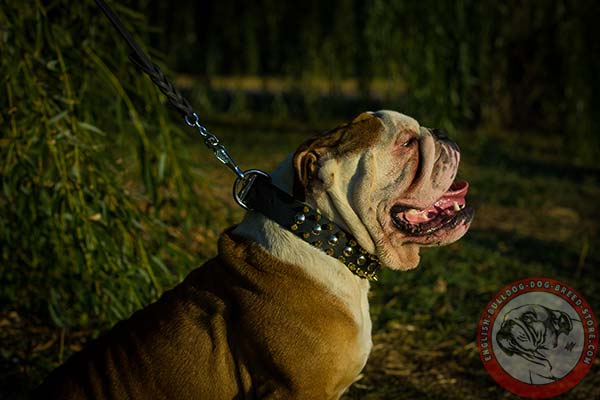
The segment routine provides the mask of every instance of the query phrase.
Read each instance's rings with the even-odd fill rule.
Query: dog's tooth
[[[460,207],[458,203],[455,201],[454,200],[453,206],[455,211],[460,211]]]
[[[410,209],[407,213],[407,214],[412,215],[416,215],[420,213],[421,212],[415,209]]]

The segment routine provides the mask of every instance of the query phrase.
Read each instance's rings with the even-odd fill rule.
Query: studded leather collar
[[[340,261],[353,273],[361,278],[373,281],[377,280],[376,272],[380,265],[378,258],[374,255],[370,254],[358,244],[356,239],[345,231],[332,221],[321,215],[319,211],[302,202],[297,200],[271,183],[269,178],[261,175],[253,175],[247,179],[242,191],[242,200],[249,209],[258,211],[308,243]]]

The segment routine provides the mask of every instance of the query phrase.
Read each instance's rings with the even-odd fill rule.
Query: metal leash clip
[[[192,119],[189,115],[184,116],[185,122],[191,127],[196,127],[203,138],[207,147],[212,150],[218,160],[234,172],[237,176],[233,186],[233,196],[236,202],[243,208],[247,210],[252,210],[245,202],[246,198],[257,176],[260,175],[270,179],[270,175],[263,171],[256,169],[251,169],[246,171],[242,171],[216,136],[209,132],[204,126],[199,123],[199,117],[194,111],[191,115]]]
[[[235,173],[238,177],[238,179],[244,179],[244,174],[239,167],[216,136],[209,132],[204,126],[199,123],[199,118],[196,112],[192,112],[193,122],[188,114],[184,117],[185,121],[189,126],[198,128],[200,135],[204,138],[204,142],[207,147],[212,150],[217,159],[220,161]]]

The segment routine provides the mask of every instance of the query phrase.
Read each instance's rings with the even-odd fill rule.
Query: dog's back
[[[362,361],[356,363],[352,349],[356,342],[357,328],[343,306],[323,288],[293,266],[279,262],[255,244],[225,235],[220,240],[220,255],[189,275],[184,282],[166,293],[155,303],[133,315],[129,320],[118,323],[112,330],[86,347],[53,372],[34,394],[35,398],[54,399],[160,399],[291,398],[337,398],[362,367]],[[319,299],[318,308],[308,299]]]

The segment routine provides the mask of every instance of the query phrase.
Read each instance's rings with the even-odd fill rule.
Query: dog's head
[[[448,244],[457,240],[465,234],[473,217],[473,210],[464,206],[468,185],[463,181],[455,182],[460,156],[458,146],[438,130],[423,127],[414,119],[396,112],[382,111],[361,114],[351,122],[329,131],[302,144],[293,156],[295,197],[307,202],[355,236],[362,247],[378,257],[385,266],[395,269],[412,269],[419,263],[419,247]]]
[[[501,327],[496,336],[496,340],[500,348],[508,355],[516,354],[532,362],[546,361],[546,356],[540,351],[556,349],[558,343],[559,334],[569,334],[573,328],[573,322],[567,313],[557,310],[553,310],[537,304],[528,304],[513,309],[505,314]]]

